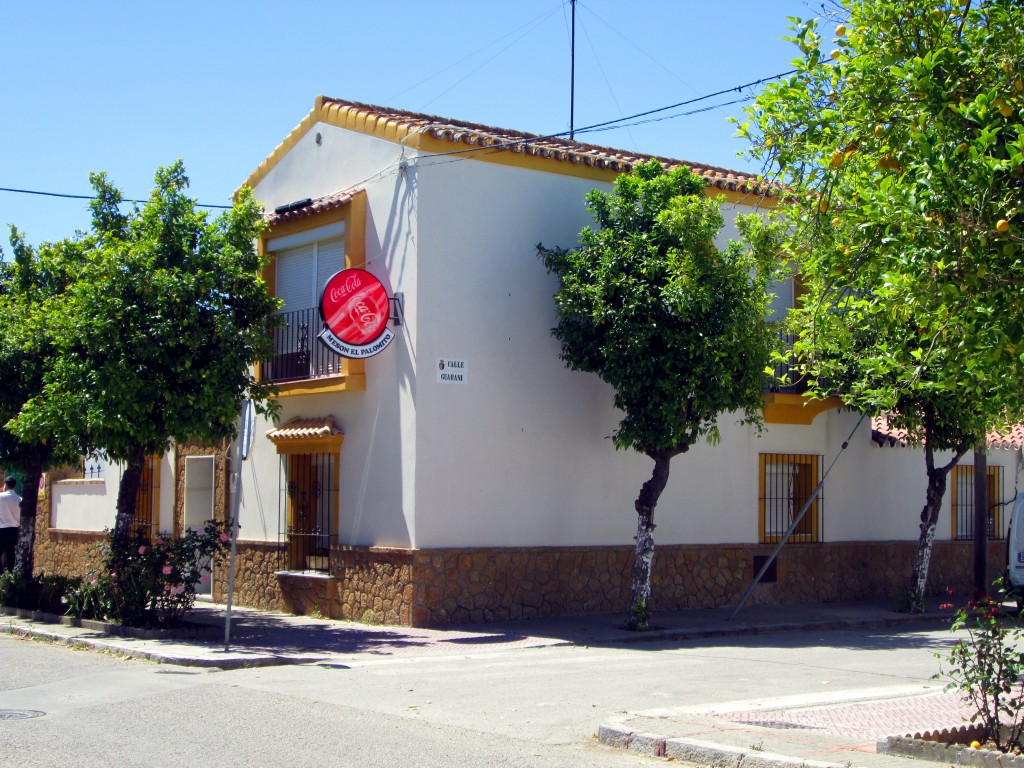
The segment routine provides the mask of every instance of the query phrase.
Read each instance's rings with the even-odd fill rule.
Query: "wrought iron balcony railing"
[[[263,362],[262,377],[265,382],[278,383],[336,376],[342,373],[342,358],[316,340],[321,325],[318,308],[310,308],[279,313],[280,323],[273,330],[275,357]]]
[[[783,360],[773,362],[775,380],[769,385],[768,390],[775,393],[802,394],[806,392],[808,388],[807,380],[799,370],[797,366],[793,348],[796,338],[795,334],[780,331],[779,335],[785,356]]]

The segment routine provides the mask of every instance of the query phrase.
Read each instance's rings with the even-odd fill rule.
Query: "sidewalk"
[[[189,619],[199,627],[190,638],[132,639],[78,627],[48,624],[12,617],[0,617],[0,631],[169,664],[228,669],[282,664],[333,663],[369,655],[380,658],[433,654],[462,655],[470,648],[478,651],[568,645],[612,647],[797,631],[802,632],[877,627],[936,628],[948,626],[950,611],[940,611],[936,601],[924,615],[895,614],[890,603],[866,602],[746,607],[730,622],[731,608],[658,613],[655,617],[656,630],[639,634],[622,629],[623,615],[569,617],[430,629],[366,625],[233,608],[230,643],[224,647],[225,606],[199,603]],[[673,708],[621,714],[604,722],[599,731],[600,742],[641,754],[670,757],[718,768],[787,768],[810,767],[920,768],[922,762],[874,752],[877,738],[956,726],[965,720],[955,694],[942,694],[939,684],[907,690],[862,691],[855,700],[814,702],[806,697],[733,712],[704,708]]]
[[[120,637],[91,629],[40,622],[9,616],[0,616],[0,630],[157,662],[190,666],[230,668],[316,662],[339,656],[366,654],[381,656],[433,653],[462,653],[470,646],[495,650],[562,645],[613,646],[795,631],[820,631],[859,627],[940,626],[950,620],[950,611],[939,611],[936,604],[925,614],[914,616],[894,612],[889,604],[880,602],[747,606],[730,622],[728,608],[657,613],[652,632],[634,633],[621,627],[625,616],[616,614],[550,618],[437,628],[379,626],[233,608],[230,644],[224,649],[226,606],[199,602],[188,618],[198,629],[189,636],[148,639]]]

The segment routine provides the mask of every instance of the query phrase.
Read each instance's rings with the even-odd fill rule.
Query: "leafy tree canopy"
[[[597,227],[582,230],[577,249],[539,249],[546,266],[561,279],[555,299],[559,320],[553,332],[562,345],[561,357],[571,369],[596,373],[614,389],[614,403],[625,414],[613,438],[616,448],[630,448],[649,455],[679,453],[702,437],[718,439],[717,416],[725,411],[741,411],[743,421],[760,425],[766,366],[776,336],[765,321],[771,264],[735,242],[720,251],[712,243],[724,223],[716,202],[704,196],[705,181],[683,167],[667,171],[654,160],[638,164],[631,175],[618,176],[613,192],[592,191],[586,199]],[[741,231],[754,236],[766,234],[757,216],[741,220]]]
[[[1021,415],[1024,393],[1019,383],[1024,369],[1024,231],[1020,228],[1024,200],[1024,49],[1019,32],[1024,26],[1024,5],[1014,0],[939,3],[916,0],[842,0],[831,44],[818,20],[792,19],[792,41],[800,50],[796,75],[766,88],[740,130],[754,141],[754,151],[792,191],[782,213],[792,233],[788,250],[798,258],[807,290],[803,311],[794,314],[802,330],[800,348],[823,394],[840,394],[848,404],[868,410],[886,409],[915,439],[930,419],[933,448],[954,448],[981,438],[987,425]]]
[[[250,366],[270,353],[268,327],[277,306],[260,277],[261,261],[253,245],[263,225],[260,206],[245,189],[232,209],[211,222],[186,194],[188,181],[181,161],[156,173],[155,188],[144,207],[123,213],[121,195],[101,173],[90,176],[96,194],[91,231],[76,246],[85,256],[79,272],[60,299],[47,305],[49,331],[55,350],[46,378],[43,396],[26,403],[12,427],[22,437],[50,435],[58,423],[71,425],[89,447],[100,449],[116,461],[128,461],[140,453],[162,453],[171,441],[200,440],[211,443],[233,434],[241,398],[247,391],[261,404],[272,392],[253,377]]]

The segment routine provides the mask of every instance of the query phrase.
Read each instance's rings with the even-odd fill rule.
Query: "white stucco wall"
[[[592,223],[583,196],[598,183],[565,175],[472,160],[422,159],[399,145],[324,125],[315,125],[257,186],[256,195],[269,207],[363,185],[368,197],[366,265],[392,292],[403,291],[407,322],[390,348],[366,362],[367,391],[282,398],[281,424],[296,416],[331,416],[346,435],[340,464],[340,542],[419,547],[629,544],[635,529],[634,499],[652,470],[650,458],[614,450],[610,438],[621,416],[612,408],[612,391],[595,376],[567,371],[549,332],[556,322],[552,297],[557,285],[536,256],[536,245],[574,247],[580,229]],[[819,415],[811,426],[770,425],[760,437],[728,416],[721,418],[722,443],[696,446],[673,461],[670,482],[656,512],[657,543],[754,543],[758,541],[759,453],[809,453],[819,455],[825,470],[858,420],[855,414],[833,411]],[[870,441],[870,423],[863,423],[824,487],[822,534],[826,541],[916,539],[925,485],[923,454],[920,450],[881,448]],[[280,463],[273,446],[262,435],[270,425],[262,422],[249,467],[244,467],[241,518],[244,539],[278,539]],[[436,367],[440,358],[466,361],[467,384],[439,383]],[[1004,465],[1004,499],[1014,492],[1017,453],[993,451],[988,463]],[[720,245],[735,234],[733,215],[748,207],[729,204]],[[939,524],[938,538],[951,538],[948,494]]]
[[[113,527],[116,515],[116,502],[121,473],[119,465],[107,464],[104,468],[103,477],[95,479],[68,479],[50,483],[50,528],[79,531],[102,531]]]
[[[320,124],[313,127],[255,188],[256,197],[269,209],[300,199],[320,197],[353,187],[363,187],[367,196],[365,268],[382,280],[390,295],[402,291],[407,324],[393,328],[398,336],[385,352],[365,361],[367,391],[281,398],[280,425],[295,417],[331,417],[346,436],[340,459],[339,539],[346,543],[409,547],[414,542],[415,445],[417,426],[415,411],[415,357],[418,309],[415,205],[415,175],[398,167],[402,150],[396,144]],[[249,467],[244,469],[239,518],[242,539],[269,541],[278,540],[280,458],[264,434],[273,425],[261,420]]]
[[[109,462],[104,464],[103,478],[94,479],[66,479],[51,483],[50,527],[56,529],[83,531],[102,531],[114,527],[119,486],[123,468],[120,464]],[[159,483],[154,501],[158,504],[158,530],[163,531],[173,531],[173,525],[175,484],[174,479],[174,449],[165,453],[158,463]]]

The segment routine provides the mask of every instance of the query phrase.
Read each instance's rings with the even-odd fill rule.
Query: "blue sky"
[[[0,31],[8,73],[0,106],[0,187],[88,195],[88,173],[103,170],[128,198],[147,196],[156,168],[182,157],[192,181],[191,192],[202,203],[226,204],[232,192],[310,110],[318,94],[538,133],[554,133],[569,128],[569,0],[520,0],[511,3],[449,2],[290,2],[182,0],[172,3],[58,2],[0,3]],[[665,106],[788,70],[797,49],[779,39],[787,32],[786,16],[815,16],[817,7],[809,0],[581,0],[577,3],[575,124],[577,128]],[[730,105],[683,117],[684,108],[663,113],[674,118],[576,137],[581,141],[738,169],[760,170],[736,153],[743,149],[726,117],[741,116],[742,105]],[[0,222],[6,247],[8,225],[16,224],[32,243],[69,236],[89,223],[85,201],[0,192]],[[740,97],[733,93],[688,108],[719,105]]]

